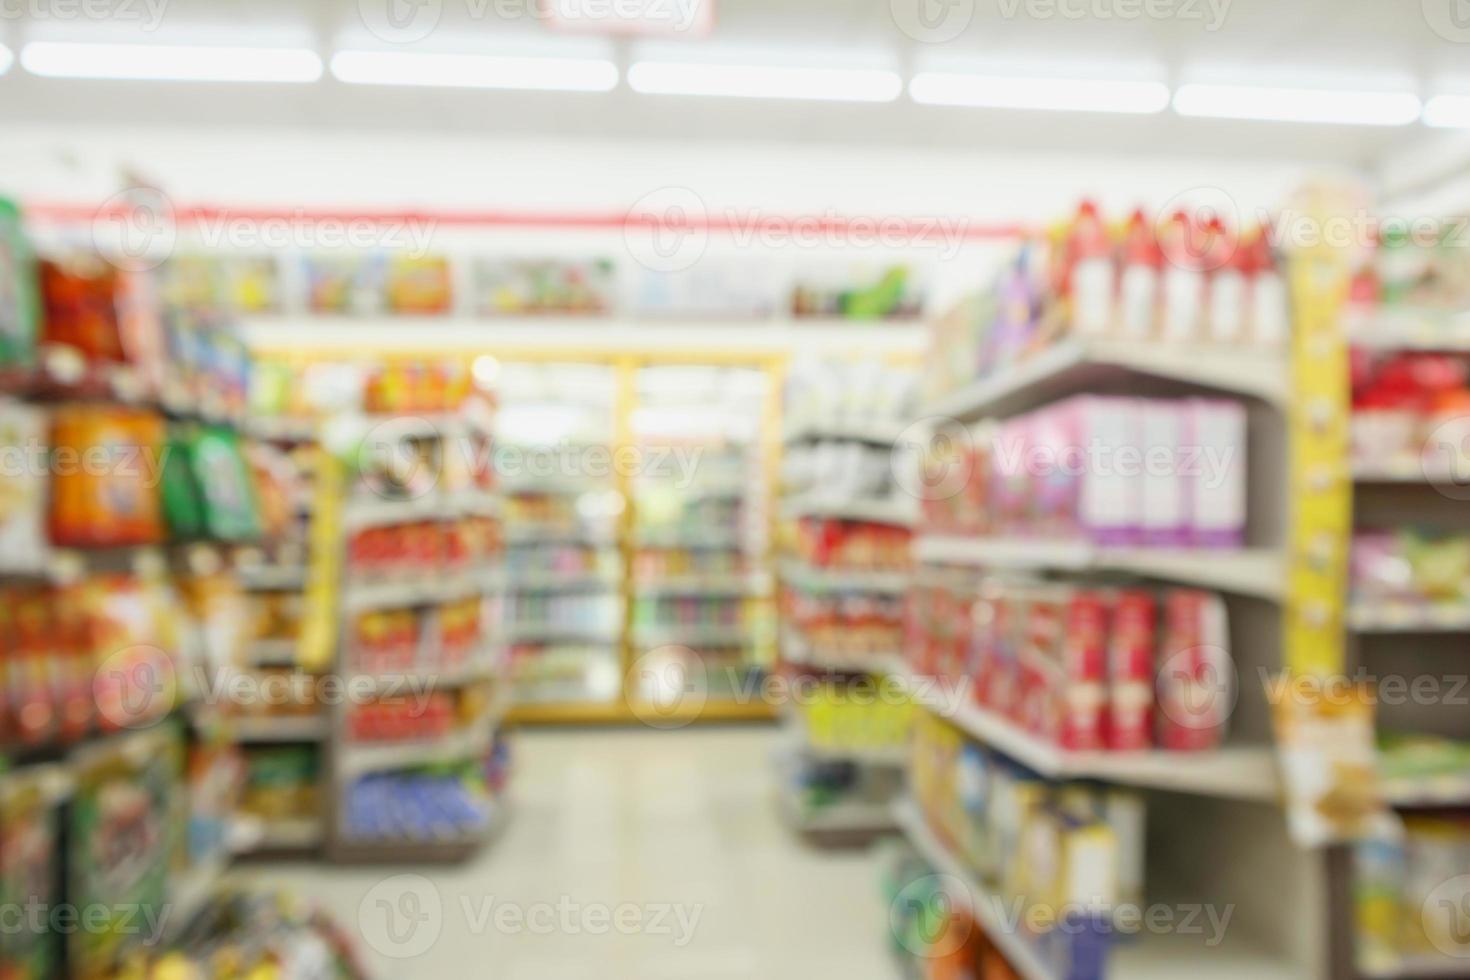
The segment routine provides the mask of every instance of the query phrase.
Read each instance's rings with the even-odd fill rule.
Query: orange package
[[[79,258],[64,265],[47,259],[39,263],[44,314],[42,339],[45,344],[65,345],[78,351],[89,361],[122,362],[126,357],[116,309],[117,279],[115,271],[99,259],[89,260]]]
[[[165,425],[161,416],[145,410],[68,404],[56,410],[52,423],[53,471],[50,528],[52,543],[64,547],[107,547],[158,543],[165,537],[160,498],[160,478],[165,442]]]

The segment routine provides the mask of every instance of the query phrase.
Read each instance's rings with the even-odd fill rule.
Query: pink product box
[[[1191,482],[1186,473],[1186,436],[1190,426],[1190,402],[1148,401],[1143,403],[1139,415],[1139,425],[1142,472],[1139,480],[1142,498],[1140,543],[1153,547],[1182,548],[1191,542]]]
[[[1031,420],[1028,415],[1003,421],[996,429],[990,458],[992,491],[991,496],[995,529],[1001,534],[1020,535],[1032,533],[1033,497]]]
[[[1189,502],[1190,543],[1198,547],[1213,548],[1241,547],[1245,539],[1247,456],[1247,416],[1243,404],[1226,400],[1196,399],[1185,403],[1188,416],[1181,466],[1187,478]]]
[[[1101,545],[1129,545],[1138,543],[1142,528],[1141,466],[1136,465],[1144,403],[1137,399],[1124,397],[1082,396],[1056,406],[1063,414],[1064,429],[1070,434],[1063,446],[1065,469],[1081,471],[1077,491],[1078,523],[1086,537]]]

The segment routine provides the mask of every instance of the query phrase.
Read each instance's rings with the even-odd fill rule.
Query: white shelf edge
[[[896,443],[909,426],[903,420],[873,420],[811,419],[792,423],[783,432],[782,440],[785,445],[806,441],[835,441],[858,442],[881,446]]]
[[[326,738],[329,730],[329,722],[322,716],[308,716],[300,718],[269,717],[251,718],[226,718],[221,723],[234,741],[250,744],[263,744],[320,741]]]
[[[1226,748],[1203,752],[1143,751],[1139,752],[1069,751],[1056,747],[982,707],[969,703],[940,704],[936,698],[923,692],[931,685],[923,678],[911,676],[906,681],[921,706],[936,716],[946,719],[977,740],[1052,780],[1085,779],[1202,796],[1270,803],[1278,802],[1281,792],[1274,751],[1271,747]]]
[[[370,773],[411,767],[449,759],[463,759],[489,748],[495,728],[494,719],[487,717],[468,728],[437,739],[418,739],[399,742],[379,742],[365,743],[344,739],[339,746],[341,756],[337,772],[339,780],[344,783]]]
[[[1286,359],[1276,353],[1233,348],[1071,338],[948,394],[925,407],[924,414],[970,421],[992,414],[1003,414],[1013,404],[1017,411],[1043,404],[1051,398],[1032,391],[1044,385],[1069,394],[1087,394],[1088,381],[1080,376],[1090,369],[1107,369],[1164,379],[1284,405],[1289,394]],[[1073,384],[1070,375],[1080,375]]]
[[[859,521],[905,527],[913,527],[919,518],[917,500],[901,498],[893,500],[850,500],[816,497],[796,497],[781,505],[781,513],[785,519],[815,518]]]
[[[796,560],[784,560],[779,564],[777,573],[784,583],[799,589],[811,591],[861,591],[897,594],[905,593],[911,584],[911,573],[907,571],[852,571],[818,568]]]
[[[1085,541],[924,535],[917,538],[913,550],[917,560],[929,563],[1042,570],[1122,572],[1276,601],[1282,598],[1285,586],[1284,564],[1280,553],[1272,549],[1187,549],[1099,547]]]
[[[1359,600],[1351,604],[1348,613],[1348,625],[1356,632],[1366,634],[1401,633],[1451,633],[1470,632],[1470,602],[1444,605],[1420,605],[1411,603],[1367,602]]]

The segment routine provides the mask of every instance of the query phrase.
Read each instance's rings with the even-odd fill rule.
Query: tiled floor
[[[492,980],[732,980],[757,977],[767,980],[889,980],[893,974],[885,950],[886,909],[881,897],[880,864],[873,851],[818,851],[796,839],[781,822],[775,805],[772,755],[778,735],[771,728],[676,731],[522,732],[515,737],[514,819],[506,834],[468,866],[441,870],[323,868],[312,865],[256,866],[258,874],[320,899],[346,924],[359,930],[368,963],[379,978],[488,978]]]

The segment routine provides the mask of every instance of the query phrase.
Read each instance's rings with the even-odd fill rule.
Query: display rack
[[[428,486],[375,485],[361,449],[364,436],[375,430],[373,418],[346,416],[329,423],[340,443],[326,445],[320,459],[315,497],[308,611],[303,636],[303,662],[328,665],[349,695],[330,707],[323,847],[328,860],[343,863],[464,860],[497,834],[509,814],[505,797],[481,798],[466,788],[454,813],[430,803],[419,827],[370,833],[352,822],[380,816],[373,805],[353,802],[371,780],[427,771],[444,774],[455,783],[473,767],[486,767],[505,718],[511,680],[494,611],[504,579],[502,566],[478,554],[457,560],[470,563],[453,571],[421,569],[411,574],[360,567],[349,553],[355,535],[374,530],[429,525],[445,533],[455,520],[498,513],[497,495],[469,483],[460,466],[474,436],[488,438],[491,434],[471,412],[441,417],[423,428],[394,426],[395,437],[426,457]],[[364,645],[363,618],[385,613],[407,615],[413,623],[409,665],[389,666]],[[412,724],[424,724],[427,710],[441,697],[448,705],[445,731],[410,738],[379,730],[370,736],[357,728],[365,711],[383,709]],[[444,610],[455,603],[475,602],[476,637],[465,651],[451,653]]]
[[[1065,539],[920,534],[913,551],[925,566],[982,574],[1123,584],[1138,582],[1210,588],[1224,593],[1239,697],[1225,747],[1193,753],[1061,750],[972,700],[923,693],[924,677],[910,678],[925,711],[962,731],[965,737],[1048,778],[1139,788],[1145,795],[1150,840],[1145,897],[1235,907],[1237,915],[1225,943],[1208,950],[1182,936],[1143,935],[1111,947],[1108,976],[1147,980],[1191,976],[1339,977],[1343,973],[1328,930],[1334,854],[1300,848],[1289,838],[1272,738],[1272,716],[1263,681],[1284,669],[1319,670],[1332,637],[1314,626],[1334,618],[1318,609],[1317,582],[1302,569],[1315,553],[1316,541],[1302,539],[1331,521],[1331,511],[1288,479],[1334,450],[1305,399],[1299,354],[1173,346],[1159,341],[1072,338],[933,399],[918,415],[944,421],[945,430],[1008,418],[1077,395],[1226,397],[1244,404],[1247,431],[1246,548],[1227,550],[1115,547]],[[997,897],[913,801],[898,808],[898,822],[915,847],[949,878],[992,940],[1027,980],[1059,980],[1061,967],[1039,955],[1037,944],[996,919]],[[1340,297],[1301,291],[1298,297],[1322,323],[1336,323]]]
[[[848,702],[852,682],[859,680],[897,692],[905,673],[898,623],[909,579],[906,554],[901,563],[886,563],[882,554],[855,546],[866,526],[905,537],[918,519],[918,501],[901,486],[901,448],[915,375],[913,361],[893,356],[884,360],[832,359],[795,365],[787,380],[788,423],[783,432],[783,499],[780,507],[783,553],[778,568],[782,602],[781,665],[785,674],[823,682],[816,703],[788,703],[782,713],[786,736],[776,762],[780,811],[793,829],[813,839],[833,843],[861,843],[895,827],[890,807],[901,785],[896,776],[907,760],[906,730],[902,723],[883,728],[876,708]],[[884,722],[907,709],[882,714]]]

